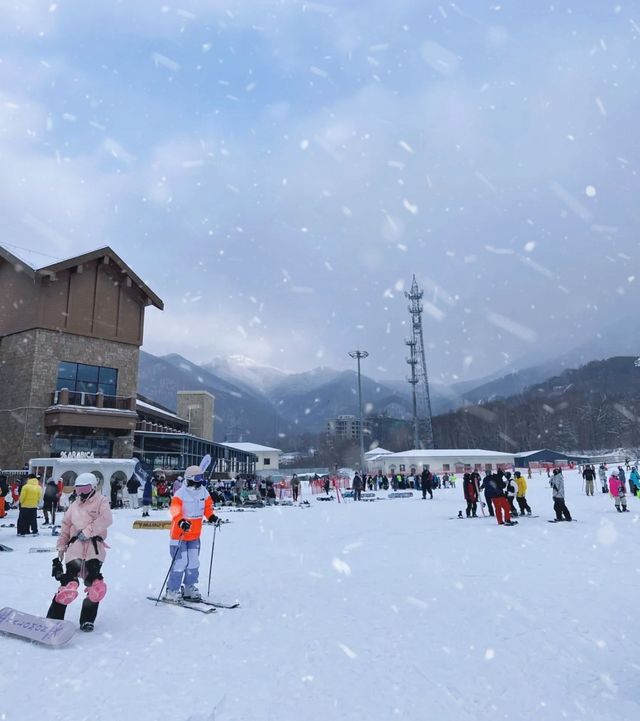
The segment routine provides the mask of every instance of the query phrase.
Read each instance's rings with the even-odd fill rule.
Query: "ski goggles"
[[[93,486],[91,484],[87,484],[85,485],[75,486],[75,490],[77,494],[83,495],[88,494],[93,490]]]
[[[205,482],[204,474],[200,473],[202,474],[197,474],[192,478],[187,478],[186,480],[188,484],[198,485],[206,483]]]

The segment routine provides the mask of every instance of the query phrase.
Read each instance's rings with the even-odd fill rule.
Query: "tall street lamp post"
[[[361,359],[368,357],[369,353],[366,351],[356,350],[348,353],[350,357],[355,358],[357,362],[358,392],[359,408],[359,435],[360,457],[360,473],[364,474],[365,469],[364,462],[364,449],[363,426],[363,411],[362,400],[361,377]]]

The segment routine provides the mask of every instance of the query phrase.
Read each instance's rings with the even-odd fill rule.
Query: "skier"
[[[31,472],[26,482],[20,491],[19,500],[20,508],[17,523],[17,535],[21,536],[31,535],[38,536],[37,515],[37,511],[42,495],[42,491],[37,476]]]
[[[602,489],[602,493],[608,493],[607,480],[607,473],[606,468],[604,464],[600,464],[598,471],[598,474]]]
[[[518,489],[516,481],[512,478],[511,473],[507,471],[504,475],[505,487],[505,493],[510,509],[512,517],[518,517],[518,513],[515,507],[514,502]]]
[[[300,480],[295,472],[291,480],[292,492],[293,502],[297,502],[299,494],[300,484]]]
[[[464,497],[467,503],[466,512],[466,517],[477,517],[477,513],[478,491],[475,482],[470,473],[464,473],[463,478],[463,489]]]
[[[594,492],[594,484],[596,476],[594,467],[587,464],[582,474],[585,484],[585,492],[587,496],[593,496]]]
[[[552,495],[554,503],[554,508],[556,515],[555,522],[566,521],[571,521],[572,519],[570,512],[565,503],[564,479],[561,468],[555,468],[549,485],[552,487]]]
[[[170,552],[172,564],[168,579],[165,600],[176,603],[182,600],[197,601],[201,600],[201,595],[198,589],[200,538],[204,515],[210,523],[220,525],[220,519],[215,515],[213,502],[205,487],[204,471],[198,466],[190,466],[185,470],[184,482],[172,499],[169,510],[172,518],[170,534]],[[184,579],[184,586],[181,594],[181,586]]]
[[[428,468],[424,468],[421,475],[421,480],[422,500],[426,499],[426,494],[429,493],[430,499],[433,500],[432,481],[432,475]]]
[[[101,571],[106,555],[106,545],[107,529],[113,523],[109,500],[96,490],[97,478],[93,473],[82,473],[77,476],[74,486],[76,501],[70,505],[63,518],[57,543],[58,556],[53,560],[52,576],[61,584],[52,601],[46,617],[61,620],[65,617],[66,607],[77,598],[80,577],[84,580],[86,596],[83,601],[80,616],[80,629],[87,632],[93,631],[100,601],[104,598],[107,590]],[[66,570],[61,562],[65,558]]]
[[[324,480],[324,491],[327,496],[329,495],[330,491],[330,480],[329,476],[326,476]]]
[[[619,470],[612,470],[609,480],[609,490],[614,499],[615,508],[619,512],[628,512],[627,505],[625,487],[624,483],[620,478]]]
[[[46,484],[44,491],[43,511],[44,519],[44,526],[55,525],[55,519],[57,507],[58,489],[56,482],[52,479],[50,479]],[[51,523],[49,523],[49,512],[51,515]]]
[[[515,481],[517,485],[517,489],[516,500],[519,507],[520,515],[532,515],[532,512],[526,498],[527,484],[525,478],[521,475],[519,471],[515,471]]]

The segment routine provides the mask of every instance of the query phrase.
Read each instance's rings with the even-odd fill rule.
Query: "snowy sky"
[[[542,2],[463,0],[351,0],[331,3],[288,0],[94,0],[90,2],[7,0],[0,3],[0,206],[3,222],[2,244],[41,265],[109,243],[165,301],[166,312],[148,311],[145,349],[155,353],[179,352],[197,362],[236,353],[294,371],[318,366],[353,367],[346,351],[359,346],[371,352],[367,371],[376,377],[405,376],[406,301],[402,295],[414,272],[426,288],[430,370],[433,378],[473,378],[495,370],[510,357],[552,355],[551,346],[578,344],[617,315],[630,314],[637,285],[638,161],[640,3],[593,0]]]

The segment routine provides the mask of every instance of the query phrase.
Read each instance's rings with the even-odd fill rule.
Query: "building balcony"
[[[106,395],[100,392],[96,393],[77,392],[63,389],[52,394],[52,404],[45,411],[45,426],[50,430],[67,427],[86,428],[109,430],[122,432],[134,431],[138,418],[135,408],[136,404],[136,396],[126,397]]]

